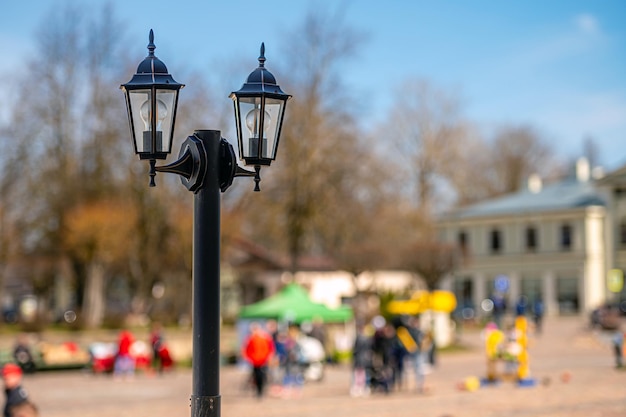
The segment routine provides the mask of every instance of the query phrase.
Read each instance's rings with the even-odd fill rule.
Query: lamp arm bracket
[[[181,157],[176,161],[170,164],[163,166],[159,166],[155,167],[155,171],[160,172],[174,173],[182,176],[188,180],[191,176],[193,172],[193,160],[190,149],[186,147]]]
[[[201,140],[195,136],[188,136],[181,146],[178,160],[168,165],[155,167],[156,172],[164,172],[177,174],[181,176],[181,181],[189,191],[196,192],[203,186],[206,175],[207,163],[207,156],[205,148]]]
[[[221,143],[221,149],[220,184],[221,191],[223,192],[232,184],[234,177],[254,177],[255,185],[254,191],[256,192],[260,191],[259,183],[261,179],[260,176],[260,166],[256,165],[254,171],[247,170],[241,167],[237,164],[234,150],[231,144],[226,139],[222,138]]]
[[[256,165],[254,166],[255,170],[253,171],[247,170],[241,167],[237,166],[237,168],[235,173],[235,177],[241,176],[244,177],[254,177],[255,186],[254,191],[256,192],[260,191],[260,188],[259,184],[261,180],[260,175],[260,171],[261,167],[260,165]]]
[[[255,171],[248,170],[240,166],[237,166],[236,169],[235,173],[235,177],[253,177],[257,174],[256,173]]]
[[[196,192],[204,186],[207,170],[207,153],[204,145],[199,138],[194,135],[188,137],[181,146],[178,160],[167,165],[151,167],[151,175],[152,185],[154,175],[158,172],[172,173],[180,175],[181,181],[189,191]],[[254,177],[255,185],[254,191],[260,191],[260,165],[255,165],[255,171],[246,170],[238,165],[233,147],[226,139],[221,138],[220,142],[218,175],[220,191],[225,192],[232,184],[235,177]]]

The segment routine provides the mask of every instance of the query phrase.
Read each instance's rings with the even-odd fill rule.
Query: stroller
[[[374,355],[368,374],[369,374],[369,385],[372,392],[381,391],[385,393],[389,393],[391,389],[393,381],[393,369],[389,364],[385,364],[379,355]]]

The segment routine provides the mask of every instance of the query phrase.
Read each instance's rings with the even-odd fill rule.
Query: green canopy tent
[[[239,315],[239,319],[247,320],[260,319],[271,319],[289,321],[298,323],[320,319],[327,323],[340,323],[349,321],[353,316],[353,312],[351,308],[347,306],[343,306],[337,309],[332,309],[323,304],[311,301],[307,293],[301,286],[292,283],[287,285],[276,294],[256,303],[243,307]]]

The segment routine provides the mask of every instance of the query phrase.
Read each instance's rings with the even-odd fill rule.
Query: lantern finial
[[[265,46],[263,41],[260,48],[260,55],[258,59],[260,68],[261,67],[264,67],[264,62],[266,61],[265,54]]]
[[[156,48],[155,44],[154,43],[154,34],[152,29],[151,28],[149,35],[149,43],[147,46],[147,47],[149,51],[149,56],[154,56],[154,51]]]

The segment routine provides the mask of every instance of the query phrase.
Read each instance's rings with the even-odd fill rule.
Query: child
[[[17,365],[13,363],[6,363],[2,369],[2,376],[5,388],[6,400],[4,410],[4,417],[11,417],[10,410],[12,407],[25,402],[28,400],[28,396],[26,392],[22,387],[22,369]]]
[[[614,349],[616,364],[616,368],[622,368],[623,364],[623,356],[624,334],[619,330],[614,333],[612,341]]]

